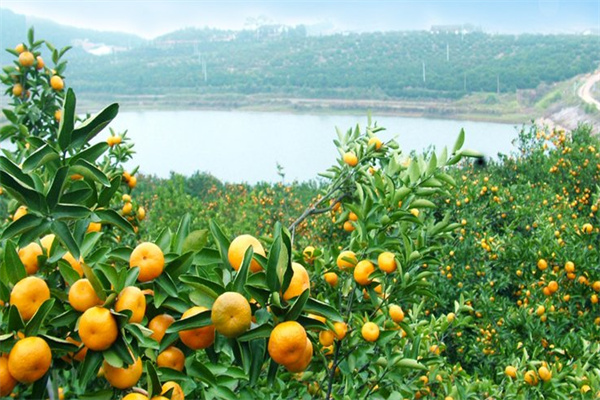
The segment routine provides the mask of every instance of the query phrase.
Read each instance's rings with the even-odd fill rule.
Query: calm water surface
[[[209,172],[225,182],[279,181],[276,164],[283,165],[286,181],[297,180],[303,181],[313,179],[332,164],[338,154],[332,141],[336,136],[335,126],[345,131],[359,123],[362,129],[367,123],[366,115],[321,115],[228,111],[196,111],[149,111],[121,112],[110,126],[118,131],[128,130],[128,135],[134,140],[136,153],[133,161],[128,164],[128,169],[138,165],[143,173],[168,177],[171,171],[189,175],[196,171]],[[476,149],[493,158],[498,152],[507,153],[514,149],[510,141],[518,135],[515,125],[492,123],[398,117],[372,117],[380,126],[385,126],[387,130],[378,134],[384,141],[396,137],[404,151],[421,150],[433,143],[437,148],[446,145],[451,147],[460,129],[464,127],[466,134],[465,147]]]

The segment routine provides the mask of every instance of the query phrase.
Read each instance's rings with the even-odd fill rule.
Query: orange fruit
[[[356,266],[354,270],[354,278],[357,283],[362,286],[369,285],[372,281],[369,276],[375,269],[374,265],[370,261],[366,260],[361,260]]]
[[[350,220],[344,222],[343,227],[344,231],[349,232],[353,232],[355,229],[355,227]]]
[[[547,286],[550,292],[550,293],[554,293],[559,290],[558,289],[559,287],[557,282],[553,280],[548,283],[548,286]]]
[[[548,382],[552,377],[552,372],[545,366],[541,366],[538,370],[539,377],[545,382]]]
[[[72,268],[78,273],[81,278],[84,274],[83,269],[81,265],[82,260],[81,257],[79,261],[75,259],[73,255],[69,252],[66,252],[64,256],[62,258],[69,263]]]
[[[595,281],[592,285],[592,289],[597,292],[600,292],[600,281]]]
[[[137,219],[140,221],[144,220],[146,215],[146,212],[144,208],[140,206],[137,211]]]
[[[389,313],[390,317],[395,323],[399,323],[403,321],[405,317],[405,315],[401,307],[397,305],[390,305],[389,308]]]
[[[83,312],[92,307],[99,305],[103,303],[101,299],[97,295],[88,279],[81,279],[76,281],[70,289],[68,296],[69,302],[74,309],[78,311]]]
[[[64,83],[63,79],[59,76],[57,75],[53,75],[50,80],[50,84],[53,90],[60,91],[64,88]]]
[[[138,393],[130,393],[125,396],[124,396],[122,400],[148,400],[150,399],[146,396],[142,394]]]
[[[44,253],[40,245],[34,242],[18,250],[18,254],[20,259],[24,266],[28,275],[35,274],[39,268],[39,264],[38,257],[43,255]]]
[[[120,312],[126,310],[132,311],[132,315],[128,321],[132,323],[139,323],[144,319],[146,308],[146,300],[143,292],[138,288],[134,286],[130,286],[125,288],[120,292],[114,307],[115,311]]]
[[[44,376],[49,369],[52,361],[52,357],[51,350],[47,343],[41,338],[37,337],[27,337],[20,340],[14,345],[9,354],[8,361],[8,371],[13,378],[22,383],[28,384],[36,381]]]
[[[90,222],[86,231],[87,233],[94,232],[98,232],[101,230],[102,226],[102,224],[98,222]]]
[[[354,252],[352,251],[342,251],[337,258],[337,265],[341,270],[353,268],[356,264],[357,263],[357,259]]]
[[[505,368],[505,374],[513,379],[516,378],[517,370],[514,366],[510,366],[510,365]]]
[[[19,207],[18,207],[13,216],[13,221],[20,219],[20,218],[28,213],[28,210],[26,206],[21,206]]]
[[[538,259],[537,265],[538,269],[543,270],[547,269],[548,265],[546,261],[544,259],[540,259],[539,261]]]
[[[304,267],[300,264],[292,261],[293,276],[289,285],[287,289],[283,295],[283,299],[287,301],[302,294],[306,290],[310,288],[310,281],[308,273]]]
[[[22,95],[23,91],[23,86],[20,84],[18,83],[14,85],[12,89],[12,92],[15,97],[19,97]]]
[[[125,203],[122,209],[122,213],[123,215],[127,215],[131,213],[133,209],[133,207],[132,203],[128,202],[126,203]]]
[[[348,217],[350,221],[354,221],[354,222],[358,221],[358,217],[354,212],[350,212]]]
[[[297,361],[290,364],[285,365],[286,369],[290,372],[294,372],[295,373],[305,371],[312,359],[313,353],[313,346],[311,341],[307,337],[305,347],[303,353]]]
[[[35,59],[33,54],[31,52],[27,51],[22,51],[24,52],[20,53],[18,59],[20,64],[24,67],[31,67],[34,63]]]
[[[235,338],[245,332],[250,328],[252,316],[250,304],[244,296],[236,292],[225,292],[216,299],[212,307],[211,314],[211,319],[217,332],[229,338]]]
[[[375,342],[379,338],[380,332],[379,326],[372,322],[368,322],[363,325],[361,332],[362,336],[366,341],[371,342]]]
[[[79,321],[79,335],[85,346],[94,351],[102,351],[108,349],[116,340],[118,336],[118,327],[115,319],[108,309],[96,306],[85,311]]]
[[[41,56],[37,56],[36,58],[37,62],[36,68],[39,70],[43,69],[45,65],[45,64],[42,57]]]
[[[593,230],[593,226],[589,223],[585,223],[582,227],[582,231],[587,234],[590,234]]]
[[[324,278],[327,283],[331,286],[334,287],[337,285],[338,281],[338,276],[336,273],[332,272],[329,272],[324,274]]]
[[[137,177],[135,176],[131,176],[128,181],[128,185],[132,190],[137,184]]]
[[[228,259],[233,269],[238,271],[242,264],[244,255],[247,249],[252,246],[254,253],[265,256],[265,251],[261,243],[257,239],[252,236],[247,234],[244,234],[237,237],[232,241],[228,250]],[[256,259],[252,259],[250,266],[251,272],[257,272],[263,269]]]
[[[354,152],[346,152],[343,156],[343,161],[348,165],[352,167],[356,166],[358,163],[358,159]]]
[[[335,322],[334,325],[335,335],[337,340],[343,340],[345,337],[347,333],[348,329],[348,325],[344,322]]]
[[[284,365],[293,365],[301,360],[305,354],[307,337],[305,329],[297,321],[287,321],[276,325],[270,335],[268,343],[268,352],[272,359],[279,364]]]
[[[88,348],[84,346],[81,350],[77,351],[77,353],[68,353],[68,356],[65,357],[66,361],[69,362],[72,360],[75,360],[81,362],[84,360],[88,350]],[[67,337],[65,340],[70,343],[80,346],[82,343],[76,340],[71,337]]]
[[[55,238],[55,234],[48,234],[41,238],[40,241],[42,248],[46,250],[46,254],[48,258]]]
[[[182,371],[184,367],[185,360],[185,356],[183,352],[178,348],[174,346],[170,346],[159,354],[156,361],[158,367],[164,367],[173,369],[178,371]]]
[[[148,329],[154,331],[150,337],[159,342],[161,341],[164,336],[167,329],[175,320],[173,317],[167,314],[161,314],[156,316],[150,321],[148,325]]]
[[[322,346],[327,347],[332,345],[334,341],[334,332],[330,330],[324,330],[319,333],[319,342],[320,342]]]
[[[305,262],[310,263],[313,261],[314,261],[314,256],[315,248],[312,246],[307,246],[303,251],[303,257],[305,261]]]
[[[141,359],[138,357],[133,364],[127,367],[121,368],[114,367],[104,360],[102,367],[104,371],[104,375],[111,386],[123,390],[134,386],[139,380],[142,374],[143,367]]]
[[[23,279],[16,283],[11,292],[10,297],[10,303],[16,307],[24,321],[27,321],[31,319],[43,303],[50,298],[50,292],[48,286],[44,280],[38,277],[31,276]]]
[[[382,146],[382,142],[379,138],[375,137],[371,137],[368,142],[368,146],[374,145],[375,146],[375,150],[379,150]]]
[[[524,375],[524,379],[526,383],[532,386],[537,385],[538,381],[537,375],[536,375],[535,371],[531,370],[528,370]]]
[[[23,43],[19,43],[15,48],[15,52],[16,50],[19,54],[25,51],[26,49]]]
[[[573,262],[571,261],[567,261],[565,264],[565,271],[568,273],[574,273],[575,271],[575,266]]]
[[[9,373],[8,366],[8,357],[2,356],[0,359],[0,397],[8,396],[12,391],[17,384],[17,380]]]
[[[154,279],[161,275],[163,271],[165,262],[163,252],[156,244],[149,242],[145,242],[138,245],[131,254],[130,259],[130,268],[139,267],[140,271],[138,277],[138,281],[142,282],[146,282]]]
[[[382,252],[378,257],[378,265],[381,270],[387,273],[391,273],[395,271],[397,269],[397,265],[394,253],[388,252]]]
[[[215,327],[212,325],[203,327],[180,331],[179,336],[182,342],[188,347],[195,350],[207,348],[214,342],[215,332]],[[181,319],[184,319],[208,310],[207,308],[200,306],[195,306],[184,312]]]
[[[166,381],[162,386],[161,390],[161,394],[165,394],[171,389],[173,389],[170,399],[173,400],[184,400],[184,393],[180,385],[177,383],[173,381]]]

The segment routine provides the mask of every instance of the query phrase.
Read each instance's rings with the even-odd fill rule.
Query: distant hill
[[[2,46],[11,48],[26,37],[26,29],[30,22],[35,22],[36,37],[43,37],[57,45],[78,44],[68,57],[67,83],[83,94],[134,95],[220,96],[251,95],[320,98],[356,99],[457,99],[474,92],[509,93],[551,85],[594,70],[600,63],[597,35],[489,35],[474,29],[439,29],[428,31],[362,33],[310,36],[304,26],[265,25],[255,30],[231,31],[208,29],[184,29],[147,41],[133,35],[111,32],[103,32],[67,27],[43,20],[31,20],[2,9]],[[102,56],[92,55],[90,51],[110,54]]]

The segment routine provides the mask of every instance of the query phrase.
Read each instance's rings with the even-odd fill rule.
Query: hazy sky
[[[16,13],[45,18],[64,24],[100,30],[110,30],[134,33],[147,38],[152,38],[171,31],[187,27],[207,27],[243,29],[252,18],[261,18],[265,20],[289,25],[327,23],[339,31],[362,31],[428,29],[433,24],[471,23],[482,26],[486,32],[560,32],[571,33],[600,28],[600,0],[432,0],[314,1],[250,1],[146,0],[0,0],[0,7],[12,10]]]

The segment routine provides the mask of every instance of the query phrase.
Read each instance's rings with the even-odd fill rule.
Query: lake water
[[[167,178],[171,171],[189,175],[196,171],[209,172],[223,181],[237,182],[278,181],[276,164],[283,166],[286,181],[298,180],[303,181],[317,177],[317,173],[325,170],[334,163],[338,153],[332,141],[336,138],[335,126],[345,131],[359,123],[362,129],[367,125],[366,115],[319,115],[266,112],[214,111],[149,111],[121,112],[111,125],[117,132],[127,129],[130,137],[134,140],[136,154],[133,161],[128,164],[129,169],[139,164],[141,172]],[[515,125],[493,123],[396,117],[374,115],[373,120],[388,130],[377,134],[384,141],[395,137],[404,151],[421,150],[433,143],[438,149],[445,145],[452,146],[459,131],[464,127],[466,134],[465,148],[473,148],[493,158],[498,152],[507,153],[513,149],[511,142],[518,134]]]

